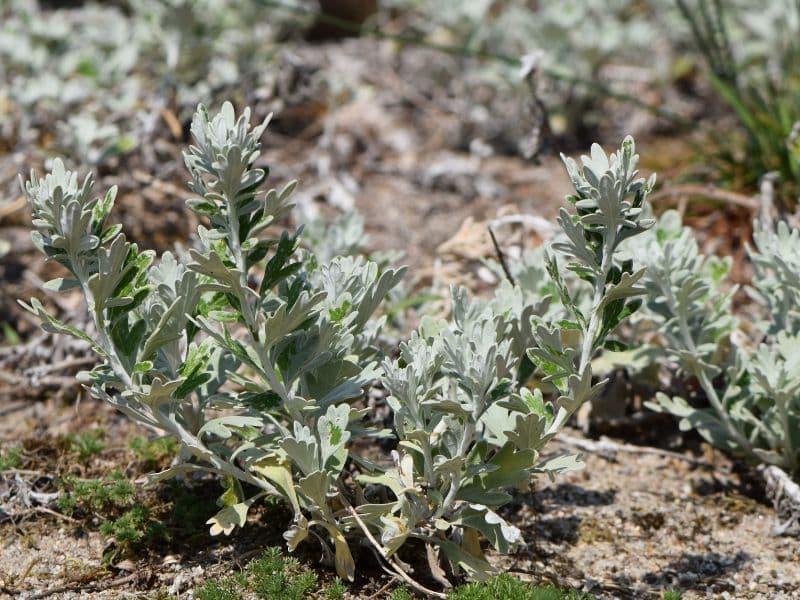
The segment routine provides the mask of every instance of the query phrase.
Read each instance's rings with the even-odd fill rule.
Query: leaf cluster
[[[800,237],[783,222],[766,226],[755,224],[755,246],[749,252],[755,271],[755,287],[748,290],[763,305],[765,317],[758,326],[762,337],[761,343],[751,344],[731,313],[731,300],[736,288],[726,281],[732,260],[703,256],[688,227],[682,227],[677,213],[667,213],[637,254],[645,259],[648,315],[661,335],[669,357],[689,376],[696,377],[709,401],[709,408],[694,407],[684,399],[659,393],[651,407],[679,416],[681,429],[695,429],[712,444],[753,461],[776,465],[796,476],[800,465],[800,381],[797,361],[800,344],[796,302],[800,288]]]
[[[545,457],[542,450],[580,406],[595,397],[605,383],[593,381],[591,361],[602,348],[615,346],[608,337],[637,307],[641,274],[619,256],[619,245],[652,225],[641,213],[654,180],[637,179],[637,157],[630,137],[610,156],[596,146],[580,165],[564,159],[575,188],[573,215],[564,209],[558,219],[565,234],[552,247],[546,262],[551,284],[535,281],[533,268],[518,288],[502,287],[491,301],[470,300],[464,290],[453,290],[451,320],[423,318],[421,328],[400,346],[398,359],[388,360],[376,345],[388,319],[380,306],[401,281],[404,271],[357,256],[313,255],[300,244],[301,231],[275,233],[292,208],[293,181],[279,190],[265,188],[269,170],[259,162],[265,122],[252,126],[248,109],[237,115],[229,102],[214,116],[200,105],[191,124],[193,143],[184,153],[192,194],[186,205],[201,217],[197,244],[184,255],[143,253],[107,222],[115,191],[94,198],[91,176],[81,181],[58,161],[43,179],[33,174],[23,186],[34,214],[34,240],[47,257],[62,264],[72,275],[47,283],[49,289],[79,288],[84,293],[95,336],[52,317],[36,299],[27,306],[49,330],[88,341],[103,362],[79,378],[95,395],[179,446],[177,460],[153,480],[195,472],[217,475],[223,486],[218,513],[208,521],[212,534],[228,534],[244,524],[255,501],[280,499],[294,514],[284,536],[291,551],[304,541],[316,543],[342,579],[353,580],[356,566],[351,544],[368,541],[398,573],[398,550],[408,543],[426,545],[433,570],[438,556],[449,575],[486,579],[494,573],[483,556],[482,539],[504,553],[524,543],[520,531],[501,517],[498,510],[509,501],[508,487],[525,485],[533,473],[552,475],[582,466],[575,456]],[[374,426],[362,401],[366,390],[380,380],[394,414],[394,432]],[[389,460],[369,460],[361,449],[390,436],[399,443]],[[108,527],[127,541],[143,515],[130,514],[126,521]],[[546,400],[542,389],[525,387],[536,366],[556,396]],[[544,289],[556,290],[561,306],[554,311]],[[584,285],[585,293],[570,293],[566,280]],[[558,255],[572,275],[560,273]]]

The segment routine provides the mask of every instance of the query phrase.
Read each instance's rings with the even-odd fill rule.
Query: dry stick
[[[395,583],[394,579],[391,579],[373,594],[367,597],[366,600],[374,600],[376,599],[391,586]]]
[[[20,575],[17,581],[18,583],[22,583],[28,576],[32,570],[35,565],[41,560],[41,557],[35,557],[30,560],[27,566],[24,571]]]
[[[34,507],[33,511],[37,513],[42,513],[50,515],[59,519],[64,520],[71,523],[79,523],[79,520],[53,510],[42,506]]]
[[[667,198],[674,199],[679,196],[688,196],[703,197],[728,203],[737,206],[747,208],[754,211],[759,208],[759,202],[754,198],[750,196],[721,189],[713,186],[690,184],[669,187],[650,195],[648,198],[651,202]]]
[[[500,247],[491,226],[487,226],[496,254],[506,277],[513,287],[517,285],[514,278],[510,271],[506,262],[505,256]]]
[[[416,590],[420,592],[437,598],[446,599],[446,594],[431,590],[416,581],[407,574],[398,566],[393,558],[389,557],[386,551],[380,543],[379,544],[347,499],[342,496],[347,509],[354,518],[366,537],[379,553],[384,560],[390,565],[398,576]]]
[[[425,544],[426,552],[426,558],[433,578],[445,589],[451,589],[452,585],[446,578],[444,571],[438,563],[438,557],[432,545],[430,544]]]
[[[136,580],[141,574],[137,572],[120,578],[105,582],[92,583],[74,586],[68,585],[57,586],[37,593],[31,596],[28,596],[28,600],[36,600],[63,592],[90,591],[103,591],[111,588],[120,586]],[[20,591],[15,592],[20,594]]]
[[[766,483],[768,494],[771,498],[774,506],[780,517],[783,509],[790,516],[786,523],[778,525],[775,530],[779,535],[792,528],[793,523],[796,519],[800,522],[800,517],[793,517],[800,514],[800,485],[793,481],[785,471],[777,466],[763,466],[758,469]]]
[[[67,359],[48,365],[40,367],[36,367],[26,370],[26,376],[31,377],[45,375],[53,372],[75,367],[87,366],[96,364],[98,361],[97,357],[93,356],[87,356],[85,357],[75,357]]]
[[[639,446],[628,444],[621,444],[608,440],[594,441],[581,439],[562,434],[558,435],[555,439],[564,443],[582,450],[600,455],[606,457],[617,452],[623,452],[637,454],[650,454],[680,460],[698,466],[713,468],[713,465],[705,461],[672,451],[646,446]]]
[[[34,475],[40,477],[46,477],[44,476],[51,477],[42,471],[23,469],[17,469],[13,468],[11,469],[7,469],[1,472],[0,476],[7,475]]]

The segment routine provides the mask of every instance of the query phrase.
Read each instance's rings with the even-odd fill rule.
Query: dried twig
[[[62,585],[44,590],[28,597],[29,600],[36,600],[65,592],[103,591],[112,588],[121,586],[134,581],[142,575],[138,571],[137,572],[112,580],[79,585]],[[18,595],[22,590],[14,590]]]
[[[718,188],[714,186],[691,184],[686,184],[665,188],[649,196],[650,202],[656,202],[665,199],[670,199],[674,200],[681,197],[700,197],[725,202],[733,205],[743,207],[755,211],[759,209],[759,202],[754,198],[748,195],[736,193]]]
[[[782,520],[774,529],[775,535],[791,535],[800,533],[800,486],[790,478],[788,474],[777,466],[760,466],[759,471],[766,481],[768,494],[772,498],[778,517]]]
[[[94,355],[82,357],[73,357],[47,365],[37,366],[32,368],[26,369],[25,374],[37,376],[44,375],[57,371],[65,370],[71,368],[89,366],[97,364],[98,358]]]
[[[381,596],[390,587],[395,583],[394,579],[391,579],[378,590],[373,594],[367,597],[366,600],[374,600]]]
[[[566,435],[562,433],[557,436],[556,440],[576,448],[607,458],[613,458],[616,453],[621,452],[636,454],[650,454],[683,461],[698,466],[713,468],[713,465],[705,461],[680,453],[653,447],[628,444],[622,444],[606,439],[602,439],[597,441],[587,440]]]
[[[389,556],[385,549],[374,537],[356,511],[344,496],[340,495],[348,511],[353,517],[367,538],[380,555],[392,568],[394,574],[420,593],[437,598],[446,599],[446,594],[428,589],[419,583],[402,570],[393,558]]]
[[[64,514],[58,512],[43,506],[34,507],[33,512],[44,513],[52,516],[58,519],[66,521],[72,523],[79,523],[79,520]]]
[[[487,227],[498,259],[506,277],[512,286],[516,286],[516,282],[507,265],[505,256],[500,247],[491,226]]]
[[[445,589],[451,589],[453,586],[447,579],[444,571],[439,563],[439,557],[431,544],[425,544],[426,552],[426,556],[431,574],[436,581]]]

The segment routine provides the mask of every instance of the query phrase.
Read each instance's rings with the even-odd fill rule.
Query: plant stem
[[[603,252],[603,257],[599,273],[596,273],[596,277],[592,303],[591,316],[586,330],[584,336],[578,369],[578,373],[582,374],[585,368],[590,365],[592,356],[594,351],[594,343],[596,335],[602,319],[602,314],[600,308],[605,291],[606,279],[611,268],[614,250],[613,240],[604,241]],[[616,232],[613,238],[616,239]]]
[[[460,488],[461,482],[456,476],[451,477],[450,487],[448,493],[439,509],[436,511],[437,517],[441,517],[447,513],[455,502],[457,494]],[[466,423],[464,434],[461,439],[457,453],[457,456],[464,456],[474,439],[475,431],[475,425],[471,423]]]
[[[385,549],[375,538],[356,511],[344,495],[340,494],[341,499],[348,511],[355,520],[369,541],[384,560],[390,565],[392,569],[399,578],[424,595],[442,599],[446,598],[445,594],[431,590],[423,586],[404,572],[404,571],[388,553]]]
[[[752,454],[753,450],[752,445],[732,423],[714,386],[706,369],[699,365],[693,373],[697,378],[709,401],[716,412],[721,423],[730,437],[746,452]],[[683,348],[696,356],[698,353],[697,346],[691,334],[686,314],[682,306],[678,303],[672,290],[671,279],[667,276],[663,281],[662,290],[671,312],[675,315],[678,321]]]

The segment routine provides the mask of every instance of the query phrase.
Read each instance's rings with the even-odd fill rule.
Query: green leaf
[[[78,280],[72,279],[57,278],[47,281],[42,287],[49,291],[61,292],[80,287],[81,285]]]
[[[185,378],[179,387],[175,392],[176,399],[183,399],[198,388],[203,385],[211,379],[211,374],[206,372],[212,355],[212,347],[209,341],[205,341],[199,346],[192,344],[189,349],[187,357],[184,363],[179,370],[180,375]]]
[[[347,455],[346,445],[351,435],[347,428],[349,420],[350,408],[349,404],[342,404],[338,406],[329,406],[325,414],[319,417],[318,426],[322,467],[338,475],[344,466]]]
[[[479,581],[484,581],[497,574],[497,570],[484,560],[464,551],[461,547],[452,542],[444,540],[437,540],[437,544],[442,550],[450,563],[459,569],[463,570],[471,577]]]
[[[490,505],[489,501],[481,500],[487,498],[487,494],[513,486],[529,479],[529,471],[534,465],[536,453],[529,449],[518,450],[513,443],[507,442],[487,463],[495,468],[488,472],[476,476],[471,484],[464,486],[458,491],[458,499]]]
[[[292,255],[295,251],[299,243],[297,236],[290,236],[285,230],[282,234],[273,257],[269,260],[265,269],[259,291],[261,295],[298,271],[302,268],[302,263],[298,262],[292,263],[288,263]]]
[[[85,333],[70,325],[64,323],[49,314],[39,300],[32,298],[30,306],[19,300],[20,305],[30,312],[36,315],[42,322],[42,328],[49,333],[59,333],[71,336],[89,343],[96,352],[105,356],[105,351],[95,344],[94,340]]]
[[[615,352],[623,352],[629,349],[629,345],[619,340],[610,339],[606,339],[603,343],[603,347],[607,350]]]
[[[510,525],[495,512],[485,506],[478,504],[470,504],[459,513],[458,518],[453,524],[475,529],[483,533],[492,546],[501,553],[506,554],[514,547],[522,543],[522,533],[518,528]]]
[[[210,534],[214,536],[221,534],[229,535],[237,527],[243,527],[247,519],[247,514],[253,500],[249,500],[230,506],[226,506],[205,523],[211,525]]]
[[[146,374],[154,368],[154,365],[152,361],[144,361],[135,364],[133,370],[137,373]]]
[[[354,581],[355,569],[355,563],[353,559],[348,545],[342,532],[330,523],[316,520],[312,523],[322,525],[327,529],[334,543],[335,557],[335,566],[337,574],[340,578],[350,581]]]
[[[237,397],[243,404],[260,412],[267,412],[273,409],[278,408],[281,404],[281,399],[279,395],[272,391],[266,391],[262,392],[244,392]]]
[[[131,326],[127,317],[123,317],[115,320],[110,331],[112,341],[119,352],[128,359],[135,359],[138,353],[139,348],[146,333],[147,326],[143,319],[137,319]]]
[[[278,456],[274,455],[260,460],[252,466],[253,470],[270,480],[286,497],[290,502],[293,508],[295,515],[295,519],[302,518],[300,504],[295,489],[295,485],[290,462]]]
[[[260,418],[241,415],[230,415],[216,418],[206,422],[198,432],[196,437],[201,438],[207,434],[215,435],[223,439],[228,439],[238,430],[251,427],[259,429],[264,425]]]

